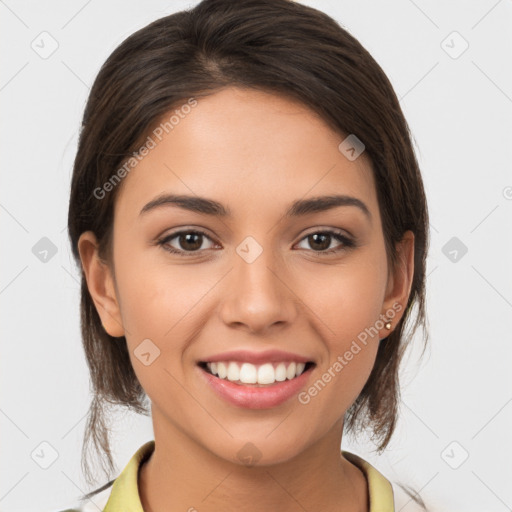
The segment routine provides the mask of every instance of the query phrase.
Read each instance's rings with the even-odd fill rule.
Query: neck
[[[367,480],[361,470],[341,456],[341,428],[338,422],[321,440],[291,459],[270,465],[257,465],[249,466],[224,459],[214,454],[182,432],[167,425],[163,430],[155,429],[155,450],[146,462],[140,468],[138,485],[142,505],[145,512],[160,512],[168,509],[189,511],[212,512],[231,510],[241,510],[245,512],[264,512],[277,508],[282,512],[294,512],[300,509],[313,510],[356,512],[367,512],[369,506]]]

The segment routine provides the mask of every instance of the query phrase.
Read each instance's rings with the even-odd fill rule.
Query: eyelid
[[[303,237],[303,238],[312,234],[319,233],[335,233],[344,236],[353,240],[355,239],[354,235],[349,231],[345,229],[327,226],[316,226],[310,230],[307,230]]]

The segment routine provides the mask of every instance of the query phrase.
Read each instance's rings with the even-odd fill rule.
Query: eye
[[[199,230],[183,230],[169,235],[157,241],[157,243],[167,251],[182,256],[190,256],[204,248],[203,245],[204,239],[212,240],[207,234]],[[169,243],[175,239],[178,246],[177,248]]]
[[[157,241],[157,244],[167,251],[180,256],[192,256],[204,250],[203,243],[206,239],[215,245],[211,238],[205,232],[195,229],[193,230],[184,230],[173,233]],[[313,251],[321,255],[336,253],[355,247],[355,242],[340,232],[332,230],[323,230],[310,233],[300,241],[306,241],[313,249]],[[332,248],[332,241],[336,241],[339,243],[337,247]],[[174,241],[178,248],[170,242]]]
[[[313,251],[322,254],[326,254],[337,253],[355,246],[355,242],[351,239],[337,231],[329,230],[319,231],[311,233],[302,239],[307,241],[312,248],[316,249]],[[341,243],[341,247],[331,248],[331,244],[334,240]]]

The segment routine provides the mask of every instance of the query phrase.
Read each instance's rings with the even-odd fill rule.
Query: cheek
[[[198,324],[197,315],[204,314],[201,304],[201,299],[214,284],[211,276],[196,275],[190,266],[186,271],[184,266],[152,264],[132,253],[130,257],[118,262],[116,268],[116,275],[121,307],[121,313],[131,362],[136,375],[143,388],[154,402],[165,401],[171,392],[178,402],[182,392],[171,375],[181,380],[182,364],[184,354]]]
[[[182,328],[182,320],[192,314],[195,306],[214,283],[211,275],[202,275],[206,272],[199,271],[197,266],[184,265],[166,262],[164,250],[160,248],[140,248],[129,251],[122,251],[123,244],[120,239],[115,262],[116,274],[122,318],[127,331],[127,338],[133,343],[146,338],[158,340],[159,344],[170,339],[179,340],[172,334]]]
[[[155,250],[125,253],[120,250],[118,254],[130,254],[126,258],[118,257],[116,261],[116,276],[125,335],[132,365],[140,383],[153,400],[158,401],[158,397],[171,391],[181,394],[180,388],[169,374],[175,375],[179,380],[183,379],[183,362],[186,355],[188,346],[211,312],[208,308],[208,295],[218,282],[219,277],[206,265],[167,264],[165,258]]]
[[[385,291],[385,269],[376,258],[362,258],[358,255],[342,265],[318,267],[309,273],[302,273],[300,280],[300,295],[309,309],[315,313],[319,320],[318,325],[331,341],[330,346],[339,350],[344,350],[345,345],[367,329],[375,325],[382,311],[382,307]]]
[[[357,260],[355,259],[343,266],[326,268],[301,282],[315,283],[314,287],[309,286],[309,291],[303,290],[302,294],[308,307],[314,312],[316,317],[315,329],[320,332],[326,347],[326,359],[322,360],[314,387],[308,395],[323,395],[324,399],[317,400],[317,407],[334,406],[332,412],[324,414],[341,413],[356,399],[367,380],[373,367],[379,344],[379,322],[386,283],[384,279],[386,268],[379,264],[379,260],[370,258]]]

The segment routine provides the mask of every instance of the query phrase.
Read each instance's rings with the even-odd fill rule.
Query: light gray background
[[[510,381],[512,316],[512,157],[512,4],[510,0],[460,1],[310,1],[304,2],[333,16],[367,48],[388,75],[398,95],[416,141],[429,202],[432,240],[428,263],[428,308],[431,349],[420,363],[414,349],[404,361],[402,416],[387,453],[377,458],[372,443],[343,441],[343,448],[362,455],[390,479],[406,482],[419,491],[432,511],[503,511],[512,509],[511,463],[512,386]],[[104,60],[127,36],[157,18],[189,6],[190,1],[64,1],[28,2],[1,0],[0,5],[0,35],[4,57],[0,70],[2,184],[0,191],[1,250],[0,254],[1,360],[0,426],[1,430],[0,511],[58,510],[86,490],[80,471],[81,443],[89,399],[89,379],[80,340],[78,311],[79,281],[68,246],[66,224],[69,184],[79,124],[90,85]],[[127,414],[114,425],[113,444],[119,471],[139,446],[152,437],[151,419]],[[57,253],[43,263],[31,250],[45,236],[56,245]],[[51,48],[51,38],[39,35],[45,30],[58,42],[58,49],[45,60],[30,45]],[[44,441],[58,451],[58,459],[46,470],[38,464],[52,455]],[[454,261],[449,242],[467,246],[467,253]],[[467,50],[457,57],[464,44],[455,31],[470,44]],[[400,505],[402,512],[412,511],[411,503]]]

